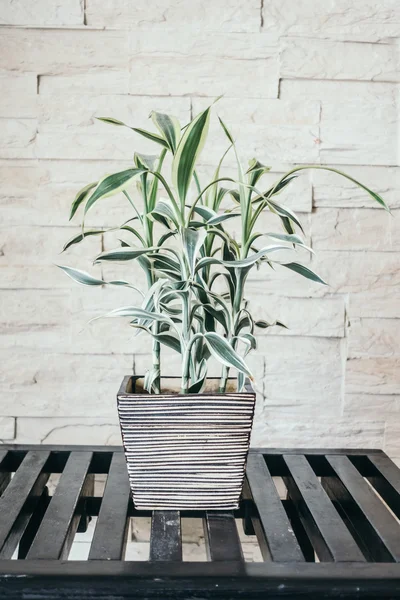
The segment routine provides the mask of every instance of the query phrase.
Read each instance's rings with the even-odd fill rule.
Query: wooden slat
[[[182,560],[181,524],[180,515],[180,511],[153,511],[151,527],[150,550],[150,561],[168,561],[173,562]]]
[[[259,517],[252,520],[262,554],[264,559],[284,562],[301,561],[305,560],[279,496],[262,454],[251,453],[248,457],[247,468],[247,479],[252,496],[257,508]]]
[[[128,507],[130,495],[130,490],[125,458],[122,453],[115,453],[113,456],[108,476],[89,554],[89,560],[120,560],[124,558],[127,539],[128,527]]]
[[[375,560],[386,561],[394,560],[400,562],[400,527],[397,521],[381,501],[348,458],[344,456],[328,456],[327,460],[337,477],[327,478],[327,489],[336,500],[341,503],[342,508],[349,518],[358,534],[370,551]]]
[[[90,479],[88,486],[86,483],[87,475],[92,457],[92,452],[72,452],[68,460],[64,470],[37,534],[27,555],[27,559],[67,559],[80,519],[80,514],[75,514],[79,498],[86,495],[90,486]]]
[[[289,476],[285,476],[284,480],[291,498],[300,514],[304,527],[321,561],[365,561],[365,558],[336,510],[305,457],[301,455],[284,455],[284,460],[289,470]]]
[[[41,473],[49,456],[49,452],[39,451],[29,451],[17,471],[0,498],[0,556],[7,559],[13,552],[20,537],[23,533],[31,515],[35,507],[35,503],[40,497],[50,474]],[[31,494],[30,508],[26,506],[28,498]]]
[[[376,475],[367,478],[398,518],[400,518],[400,470],[394,462],[386,455],[369,455],[368,458],[376,471]]]
[[[208,560],[215,561],[243,561],[243,554],[238,532],[234,516],[232,512],[219,513],[217,512],[207,512],[203,521],[207,554]]]
[[[315,562],[315,552],[303,524],[299,514],[293,502],[288,494],[287,499],[282,502],[284,506],[292,527],[295,535],[299,543],[300,547],[307,562]]]
[[[42,521],[50,500],[48,487],[46,486],[43,491],[30,518],[26,528],[20,540],[18,547],[18,559],[25,559]]]
[[[11,473],[8,471],[2,471],[4,470],[0,471],[0,496],[1,496],[9,483],[11,479]],[[5,462],[8,452],[7,450],[0,450],[0,468],[3,468],[3,462]]]

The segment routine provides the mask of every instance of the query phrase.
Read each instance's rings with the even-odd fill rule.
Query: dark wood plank
[[[87,476],[93,452],[87,451],[85,452],[72,452],[65,467],[37,534],[27,555],[27,559],[67,559],[81,515],[76,513],[76,508],[80,497],[84,497],[90,489],[90,481],[86,484]]]
[[[330,448],[298,448],[294,449],[284,448],[270,448],[254,447],[249,450],[250,454],[253,453],[267,455],[281,455],[289,453],[291,454],[310,455],[319,455],[323,456],[332,454],[335,455],[344,455],[346,456],[351,455],[384,454],[384,452],[380,449],[352,449]]]
[[[120,560],[124,558],[126,546],[129,520],[128,519],[128,507],[130,495],[130,490],[125,458],[122,453],[115,453],[113,456],[105,488],[89,554],[89,560]]]
[[[272,562],[266,563],[179,562],[71,561],[0,561],[0,597],[5,600],[20,600],[30,598],[37,600],[90,600],[144,600],[186,600],[190,599],[249,600],[307,599],[322,600],[357,600],[361,599],[376,600],[398,599],[400,588],[399,564],[339,563],[292,563],[284,565]]]
[[[306,561],[309,562],[315,562],[315,552],[303,524],[299,514],[288,493],[288,498],[282,502],[288,516],[295,535],[297,539]]]
[[[400,470],[394,462],[386,455],[369,455],[368,457],[369,461],[373,468],[373,474],[367,478],[398,518],[400,518]]]
[[[311,541],[318,556],[321,561],[365,561],[365,558],[319,481],[307,460],[303,455],[284,455],[284,460],[289,470],[289,476],[285,476],[284,480],[291,498],[299,513],[305,529]]]
[[[42,471],[49,457],[49,451],[35,450],[37,451],[29,451],[0,498],[0,556],[3,558],[9,558],[12,554],[29,521],[31,515],[36,506],[36,503],[40,497],[47,482],[49,474]]]
[[[222,513],[208,511],[203,521],[204,530],[207,555],[208,560],[215,561],[244,561],[243,554],[239,536],[234,516],[232,512],[226,512]]]
[[[25,559],[42,521],[50,500],[49,495],[48,487],[46,486],[34,509],[24,532],[20,540],[18,547],[18,559]]]
[[[248,455],[247,468],[247,479],[250,491],[258,511],[258,518],[251,519],[256,533],[264,560],[270,560],[284,562],[301,561],[305,560],[286,513],[262,454],[252,453]]]
[[[181,525],[180,511],[153,511],[151,526],[150,551],[150,561],[182,561]]]
[[[8,485],[11,479],[11,473],[7,470],[3,470],[6,459],[8,454],[8,450],[0,450],[0,470],[1,468],[0,475],[0,496],[1,496]]]
[[[348,458],[344,456],[330,456],[326,459],[337,477],[326,477],[326,486],[332,497],[341,504],[342,509],[348,516],[358,534],[370,551],[375,560],[384,561],[394,560],[400,562],[400,526],[397,521],[381,501]]]

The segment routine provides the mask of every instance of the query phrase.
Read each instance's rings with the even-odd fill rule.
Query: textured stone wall
[[[78,288],[51,265],[57,261],[101,274],[100,268],[91,268],[91,257],[115,242],[93,237],[64,257],[58,255],[64,241],[78,229],[67,221],[68,208],[77,190],[88,182],[129,165],[134,149],[149,151],[148,145],[127,130],[113,128],[94,120],[94,116],[112,116],[143,127],[151,109],[174,113],[184,122],[220,94],[226,95],[216,108],[235,134],[244,157],[256,156],[273,167],[272,179],[294,164],[332,164],[359,178],[384,195],[393,208],[393,218],[377,208],[367,196],[350,183],[321,171],[306,174],[281,198],[300,214],[316,256],[306,260],[331,284],[324,289],[288,272],[255,271],[249,285],[249,299],[260,318],[282,319],[290,329],[261,334],[258,353],[252,360],[258,379],[259,398],[253,443],[268,446],[347,446],[384,447],[393,458],[400,458],[400,218],[398,130],[400,7],[398,0],[295,0],[158,0],[152,2],[141,0],[2,0],[0,4],[0,198],[1,206],[0,249],[0,361],[0,438],[5,441],[63,443],[119,443],[114,397],[121,378],[125,373],[143,371],[149,363],[148,342],[140,337],[135,339],[122,323],[111,321],[85,325],[91,317],[130,301],[128,291]],[[105,201],[91,217],[89,224],[111,226],[131,216],[122,201]],[[200,172],[207,173],[225,147],[224,138],[216,136],[204,152]],[[166,360],[169,372],[180,367],[177,355]],[[131,267],[131,277],[140,278],[136,267]]]

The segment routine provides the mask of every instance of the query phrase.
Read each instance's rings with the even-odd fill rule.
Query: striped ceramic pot
[[[117,402],[123,442],[134,504],[137,509],[237,509],[241,493],[248,451],[256,398],[255,392],[247,382],[245,392],[239,393],[229,390],[237,381],[229,381],[227,393],[217,393],[218,379],[209,379],[204,392],[199,394],[178,394],[179,380],[172,378],[162,378],[163,393],[159,395],[150,395],[143,390],[143,377],[129,376],[124,379],[117,397]]]

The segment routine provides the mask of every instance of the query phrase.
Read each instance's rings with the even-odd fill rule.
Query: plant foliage
[[[385,209],[389,210],[382,198],[363,184],[338,170],[317,165],[295,167],[278,179],[273,186],[265,189],[262,178],[270,169],[255,158],[249,161],[247,170],[242,167],[233,136],[220,118],[220,125],[227,142],[227,149],[218,164],[211,181],[201,185],[195,168],[208,136],[211,111],[210,106],[183,128],[175,117],[155,112],[151,112],[151,119],[157,133],[130,126],[112,118],[100,118],[104,123],[129,129],[154,143],[156,154],[152,156],[135,153],[132,168],[106,176],[99,181],[90,183],[78,192],[71,206],[70,217],[81,213],[81,231],[65,244],[64,251],[93,235],[108,235],[109,231],[132,234],[129,242],[123,241],[120,247],[102,253],[94,259],[94,263],[137,261],[145,273],[148,289],[142,290],[124,280],[106,281],[96,278],[85,272],[64,266],[59,267],[70,277],[80,284],[91,286],[113,285],[134,289],[136,304],[118,308],[103,316],[125,318],[133,329],[151,336],[153,348],[153,365],[146,375],[145,387],[151,393],[160,393],[160,351],[165,346],[181,354],[182,369],[181,380],[181,393],[198,393],[203,389],[207,375],[208,361],[213,356],[221,365],[220,392],[225,391],[230,368],[238,373],[238,390],[243,389],[245,377],[254,378],[246,361],[247,354],[256,348],[255,328],[285,327],[284,323],[260,321],[252,314],[245,299],[246,282],[252,269],[283,267],[312,281],[325,285],[324,281],[309,268],[296,261],[281,260],[282,252],[313,252],[304,242],[302,225],[294,212],[276,199],[305,169],[324,169],[345,177],[360,187]],[[85,215],[107,197],[123,193],[131,217],[119,227],[108,230],[85,229]],[[278,232],[264,232],[257,229],[260,217],[266,210],[274,215],[280,228]],[[223,161],[228,151],[233,153],[237,167],[236,178],[222,176]],[[139,203],[132,194],[134,184],[142,197]],[[236,224],[240,235],[232,235],[229,223]],[[165,169],[165,158],[169,153],[171,168]]]

